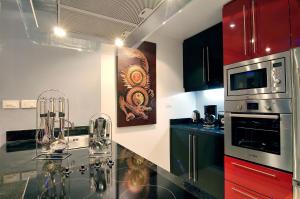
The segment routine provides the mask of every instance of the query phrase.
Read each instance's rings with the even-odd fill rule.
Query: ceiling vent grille
[[[126,38],[150,16],[165,0],[58,0],[58,23],[69,32],[85,34],[100,37],[104,40],[111,41],[118,37]]]

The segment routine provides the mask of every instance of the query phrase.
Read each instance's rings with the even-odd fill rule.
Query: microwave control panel
[[[286,90],[286,84],[285,86],[286,78],[285,63],[285,59],[283,58],[279,59],[273,60],[271,62],[271,79],[272,93],[276,93],[285,92]]]

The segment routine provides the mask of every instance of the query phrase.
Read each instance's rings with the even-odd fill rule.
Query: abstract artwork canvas
[[[137,48],[119,48],[117,55],[117,103],[117,126],[122,127],[143,125],[156,124],[156,43],[144,42]]]

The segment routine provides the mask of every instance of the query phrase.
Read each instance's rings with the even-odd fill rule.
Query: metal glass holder
[[[69,101],[65,94],[55,89],[50,89],[41,93],[38,97],[36,104],[36,148],[35,155],[32,159],[43,160],[63,160],[70,156],[68,144],[69,144],[69,135],[70,123],[73,128],[73,124],[69,120]]]
[[[111,119],[109,115],[102,113],[101,113],[93,115],[90,119],[89,124],[89,157],[92,158],[111,158],[112,154],[112,123]]]

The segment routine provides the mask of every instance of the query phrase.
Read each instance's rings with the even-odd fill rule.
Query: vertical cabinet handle
[[[253,52],[256,53],[256,34],[255,19],[255,0],[252,0],[252,38],[253,48]]]
[[[203,81],[205,81],[205,50],[203,47],[202,51],[203,49],[202,53],[203,52],[202,56],[203,60],[203,62],[202,65],[203,63],[202,67],[203,77]]]
[[[196,157],[196,137],[197,136],[193,135],[193,179],[195,183],[197,180],[197,172]]]
[[[248,197],[246,198],[255,199],[259,199],[257,197],[253,196],[250,194],[240,190],[234,187],[232,187],[232,190],[242,195]]]
[[[245,5],[243,5],[243,29],[244,27],[243,31],[244,30],[243,34],[244,38],[244,54],[247,55],[247,48],[246,33],[246,16]]]
[[[210,69],[209,56],[209,47],[208,46],[206,47],[207,53],[207,73],[208,71],[207,79],[209,83],[210,80]]]
[[[191,137],[192,137],[189,133],[189,159],[188,168],[189,166],[188,170],[189,180],[193,179],[192,178],[191,173],[191,154],[192,152],[191,147],[191,142],[192,144]]]

